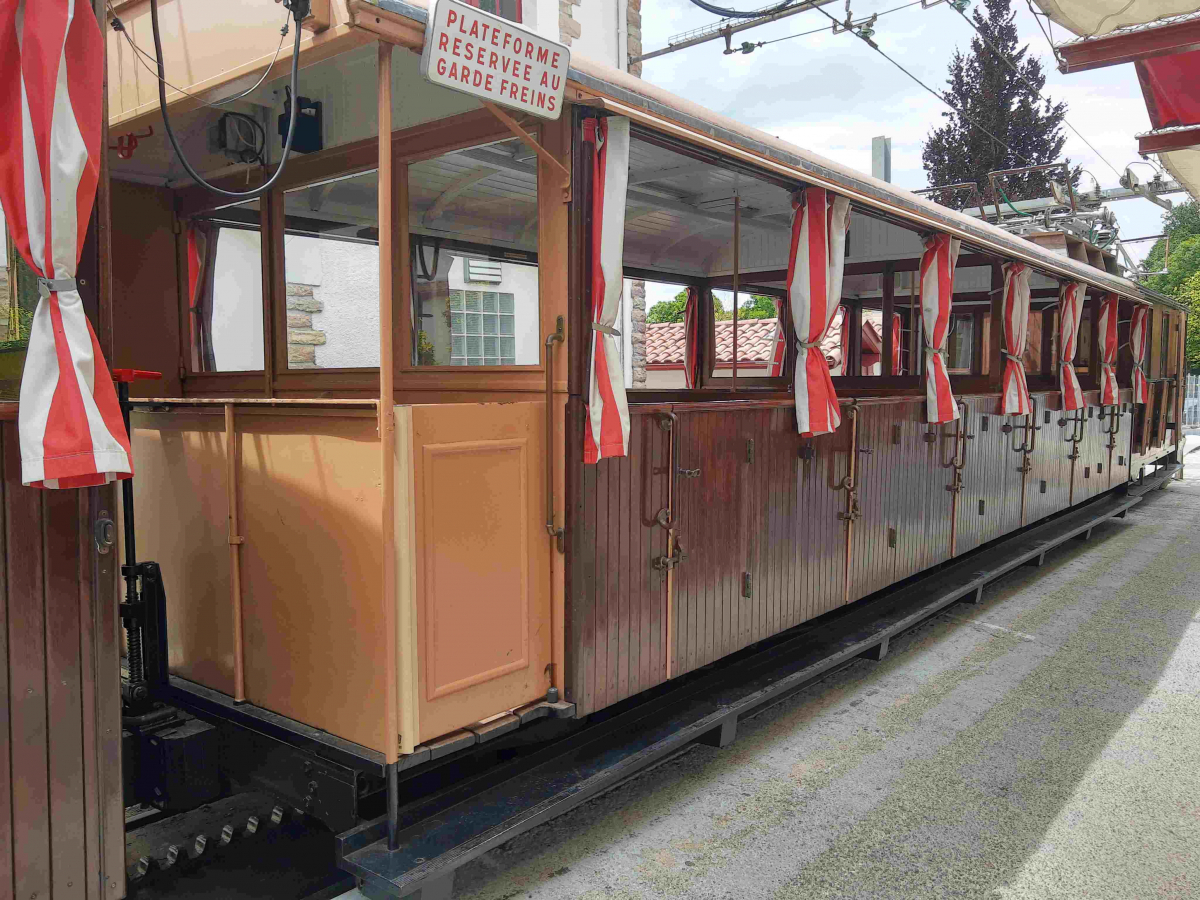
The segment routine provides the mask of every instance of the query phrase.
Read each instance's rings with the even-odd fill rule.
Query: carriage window
[[[748,385],[773,386],[759,379],[783,374],[770,355],[778,343],[781,362],[786,367],[787,345],[775,335],[787,326],[777,302],[784,292],[790,235],[792,187],[680,153],[662,139],[635,128],[631,142],[623,256],[626,273],[623,319],[626,324],[626,381],[630,388],[684,387],[683,360],[687,344],[682,323],[686,285],[694,285],[703,297],[700,321],[704,350],[699,359],[698,384],[729,379],[736,359],[738,380],[756,379]],[[734,343],[732,286],[735,270],[738,277],[738,334]],[[739,219],[740,245],[734,253],[734,215]]]
[[[688,287],[681,283],[626,278],[624,284],[623,321],[621,325],[626,389],[680,389],[688,387],[686,371],[686,311]],[[641,355],[635,357],[635,346]],[[644,330],[640,325],[644,318]]]
[[[947,340],[947,351],[946,360],[949,371],[953,374],[969,374],[972,370],[972,358],[975,318],[973,313],[954,313],[951,317],[949,334]]]
[[[1081,374],[1088,372],[1092,351],[1092,332],[1091,325],[1093,301],[1089,298],[1085,303],[1081,314],[1075,359],[1076,363],[1076,371]]]
[[[540,363],[538,271],[537,264],[538,220],[535,153],[519,140],[507,140],[453,152],[409,165],[409,231],[412,286],[412,363],[419,366],[493,366],[536,365]]]
[[[258,199],[192,217],[185,226],[188,292],[187,303],[194,372],[262,371],[264,366],[263,298],[261,231],[261,216]]]
[[[289,368],[377,367],[379,362],[379,324],[378,175],[370,171],[289,191],[284,194],[287,363]]]

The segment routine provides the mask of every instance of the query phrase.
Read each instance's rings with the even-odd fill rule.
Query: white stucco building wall
[[[285,236],[285,278],[288,283],[312,286],[313,297],[320,306],[320,310],[311,314],[312,330],[323,333],[325,342],[316,346],[316,366],[323,368],[348,367],[377,367],[379,358],[379,251],[377,245],[293,235]]]
[[[258,231],[238,228],[221,228],[218,238],[213,281],[212,337],[216,371],[261,371],[264,365],[263,301],[261,269],[261,239]]]

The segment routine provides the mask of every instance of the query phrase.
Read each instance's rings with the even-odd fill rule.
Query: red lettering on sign
[[[555,74],[552,78],[551,83],[552,90],[557,92],[559,89],[561,81],[561,76]]]
[[[474,38],[479,38],[479,25],[478,21],[473,21],[472,25],[470,29],[469,35]]]
[[[458,76],[457,74],[458,70],[458,63],[452,63],[446,76],[451,80],[456,80]]]
[[[526,85],[521,87],[520,98],[522,103],[528,103],[528,97],[529,89]]]
[[[538,48],[536,60],[540,64],[545,65],[548,61],[549,52],[547,48]]]
[[[502,97],[505,93],[509,83],[507,79],[502,79],[499,93]]]
[[[460,56],[460,49],[463,41],[459,38],[455,38],[452,46],[451,53],[455,56]]]
[[[554,111],[556,106],[556,98],[552,95],[548,96],[547,109],[550,113]]]
[[[559,62],[560,54],[556,51],[552,56],[551,62],[550,64],[552,68],[557,69],[559,66]]]
[[[497,68],[497,63],[500,57],[494,51],[490,51],[488,59],[488,66],[493,69]]]
[[[504,34],[503,47],[505,49],[507,49],[512,39],[512,34],[506,31]]]
[[[527,42],[526,47],[525,57],[532,60],[535,48],[531,42]]]
[[[449,41],[448,37],[445,33],[439,34],[438,51],[446,51],[448,48]]]
[[[460,81],[465,84],[469,84],[470,78],[470,70],[468,66],[462,65],[460,72]]]
[[[447,16],[447,27],[454,24],[458,19],[458,15],[453,9],[449,9]]]
[[[544,108],[545,104],[546,96],[542,91],[538,91],[536,95],[537,99],[535,104],[540,108]]]
[[[509,91],[509,95],[511,99],[518,99],[518,86],[514,83],[510,83]]]
[[[493,76],[489,73],[486,77],[484,85],[484,90],[490,93],[493,91]]]
[[[436,65],[436,71],[439,76],[445,76],[446,72],[446,63],[444,58],[438,58]]]

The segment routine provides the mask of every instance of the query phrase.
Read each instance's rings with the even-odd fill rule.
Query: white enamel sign
[[[421,73],[429,82],[546,119],[559,119],[571,53],[565,45],[545,39],[519,25],[456,0],[437,0],[430,17],[421,62]]]

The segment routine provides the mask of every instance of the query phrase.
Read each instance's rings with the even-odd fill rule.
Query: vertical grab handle
[[[548,335],[545,341],[546,353],[546,384],[545,388],[546,428],[545,454],[546,464],[546,529],[549,536],[555,540],[556,547],[559,553],[565,553],[565,529],[554,524],[554,468],[553,463],[554,451],[553,380],[553,355],[554,343],[564,343],[564,318],[558,315],[556,323],[556,331]]]
[[[669,531],[674,527],[674,504],[678,495],[677,488],[680,469],[678,459],[679,452],[677,434],[678,417],[673,411],[658,413],[658,421],[661,428],[669,433],[670,479],[669,486],[668,505],[659,511],[656,517],[656,522]]]

